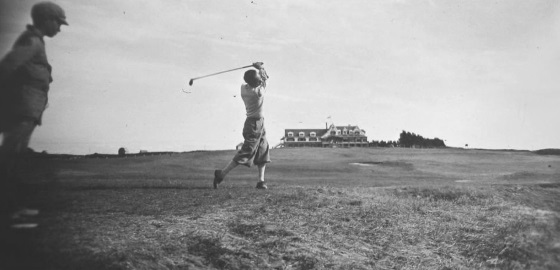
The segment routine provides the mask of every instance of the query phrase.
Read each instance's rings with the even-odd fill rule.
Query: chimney
[[[328,129],[328,123],[326,121],[325,125],[325,129]]]

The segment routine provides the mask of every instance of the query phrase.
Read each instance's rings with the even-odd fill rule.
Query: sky
[[[267,135],[272,147],[279,143],[287,128],[324,128],[326,124],[355,125],[365,130],[369,140],[397,140],[404,129],[427,138],[440,138],[450,147],[535,150],[546,148],[560,148],[560,75],[560,1],[552,0],[386,0],[307,0],[154,1],[140,0],[103,0],[89,1],[59,0],[53,1],[64,8],[70,26],[62,26],[62,32],[53,38],[45,38],[48,58],[53,68],[53,80],[42,125],[35,130],[30,147],[37,151],[74,154],[115,153],[123,146],[131,153],[141,151],[183,151],[233,149],[241,142],[245,110],[239,93],[244,70],[240,70],[197,80],[189,87],[188,82],[193,78],[262,61],[270,77],[264,106]],[[30,20],[30,8],[37,0],[0,0],[0,54],[4,56]]]

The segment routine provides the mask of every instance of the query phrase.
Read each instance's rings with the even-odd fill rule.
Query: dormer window
[[[336,135],[340,135],[341,133],[341,131],[340,130],[336,130]]]
[[[288,137],[293,137],[294,136],[293,132],[288,132]]]
[[[331,131],[331,135],[336,135],[336,131]]]
[[[343,130],[343,133],[341,134],[346,135],[348,134],[347,130]]]
[[[349,131],[348,134],[349,135],[353,135],[355,133],[353,131]]]
[[[299,137],[305,137],[305,133],[303,132],[299,132]]]
[[[310,137],[316,137],[316,132],[311,132],[310,135]]]

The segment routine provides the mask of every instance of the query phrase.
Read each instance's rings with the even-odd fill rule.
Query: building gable
[[[365,131],[356,126],[349,125],[345,126],[336,126],[332,123],[328,128],[322,129],[285,129],[285,133],[283,139],[285,147],[356,147],[354,146],[364,147],[368,146],[367,137]]]

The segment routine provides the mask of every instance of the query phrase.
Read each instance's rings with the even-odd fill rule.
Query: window
[[[311,132],[310,135],[310,137],[316,137],[316,132]]]
[[[331,131],[331,135],[336,135],[336,131]]]
[[[303,142],[307,140],[304,138],[300,138],[302,137],[298,138],[298,141]]]
[[[345,130],[343,130],[342,134],[345,135],[347,135],[348,132]]]
[[[299,137],[302,138],[300,137],[305,137],[305,133],[303,132],[299,132]]]
[[[354,135],[354,132],[353,131],[349,131],[348,134],[350,135]]]
[[[336,135],[340,135],[341,133],[341,131],[340,130],[336,130]]]
[[[293,137],[293,132],[288,132],[288,137]]]

